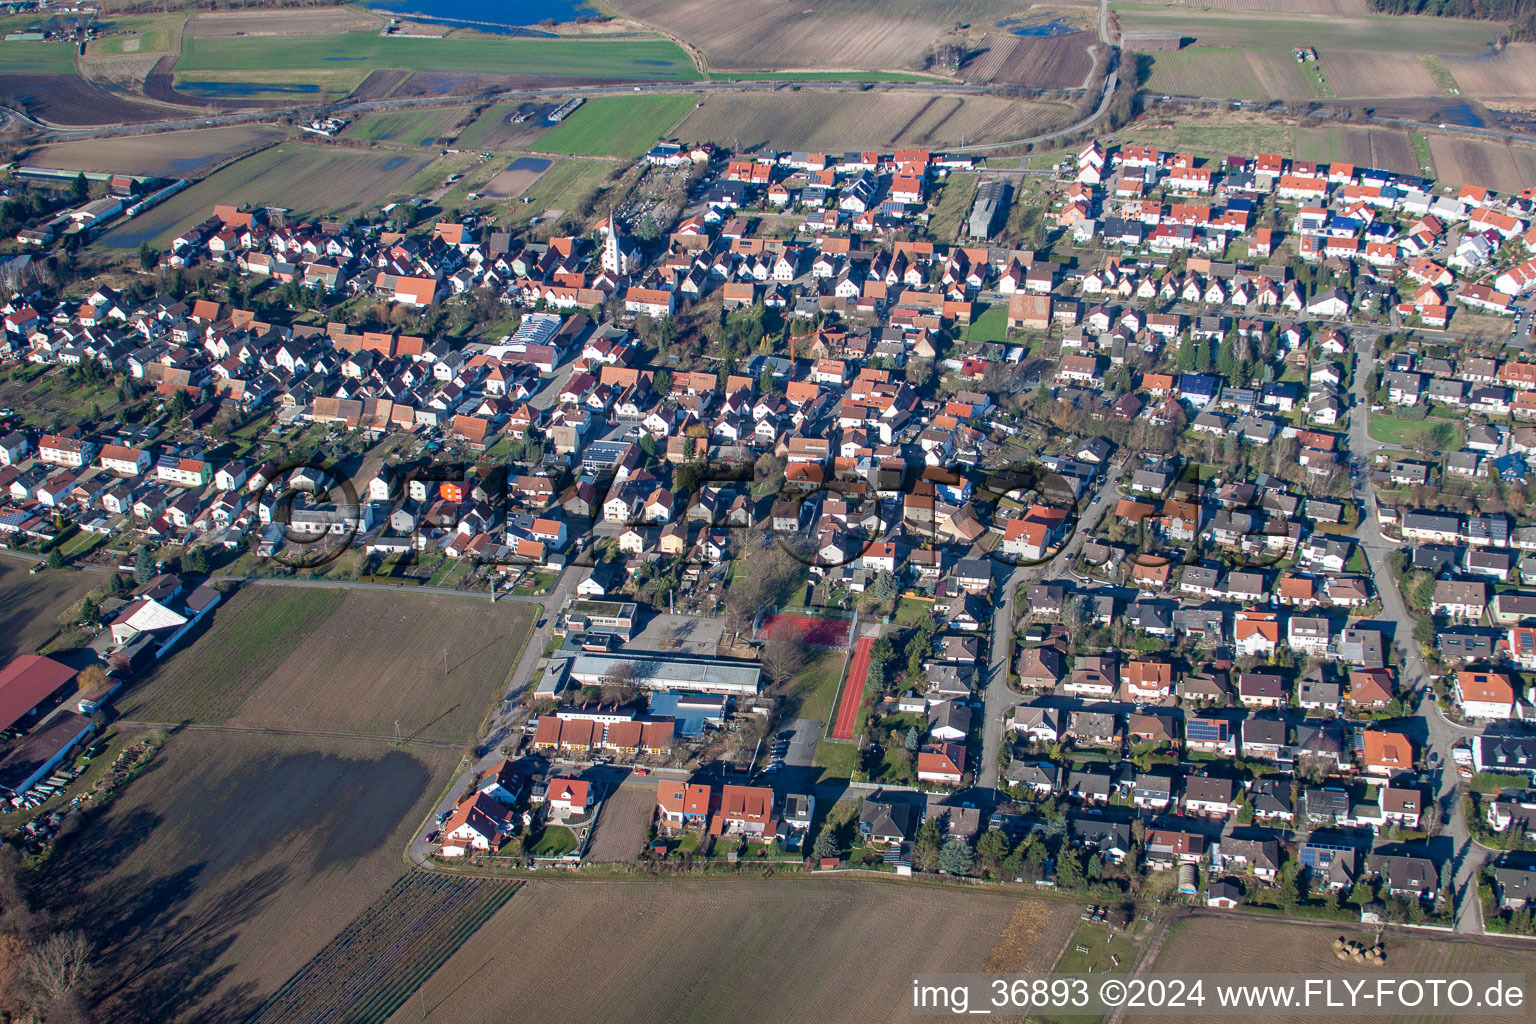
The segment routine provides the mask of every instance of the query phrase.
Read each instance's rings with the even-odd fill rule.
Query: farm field
[[[534,217],[547,215],[552,211],[577,210],[587,198],[603,186],[618,166],[607,161],[571,158],[556,160],[523,195],[529,202],[517,204],[511,213],[512,223],[523,223]]]
[[[376,30],[382,23],[381,15],[356,7],[341,6],[316,9],[292,8],[263,9],[259,12],[212,12],[195,14],[186,22],[187,37],[218,37],[340,33]]]
[[[1094,32],[1075,32],[1053,37],[1021,37],[1006,33],[987,33],[975,47],[979,54],[969,59],[960,72],[960,77],[968,82],[1013,84],[1032,88],[1074,88],[1082,85],[1095,63],[1087,50],[1098,42]]]
[[[1473,184],[1498,190],[1518,193],[1536,181],[1536,148],[1512,145],[1497,141],[1438,134],[1429,134],[1428,142],[1437,177],[1444,183],[1452,185]]]
[[[252,125],[195,130],[107,140],[56,143],[36,150],[27,159],[28,165],[71,170],[97,171],[169,177],[196,177],[221,162],[280,140],[286,136],[282,129],[274,126]]]
[[[646,831],[654,815],[656,806],[656,788],[649,778],[641,778],[636,784],[617,787],[606,797],[587,851],[586,860],[592,862],[634,862],[644,847]]]
[[[68,42],[0,41],[0,76],[21,73],[46,74],[74,74],[75,48]]]
[[[87,45],[87,56],[117,56],[147,53],[168,53],[176,50],[185,19],[185,14],[163,14],[159,15],[130,15],[108,18],[102,29],[110,33]]]
[[[465,940],[515,893],[519,883],[456,877],[412,871],[398,881],[312,959],[251,1019],[250,1024],[293,1024],[317,1020],[341,1010],[352,1024],[385,1020]]]
[[[930,95],[914,92],[850,92],[818,91],[814,93],[784,93],[711,96],[679,125],[674,134],[691,139],[712,140],[743,149],[766,145],[789,149],[833,150],[1007,140],[1046,131],[1071,119],[1072,111],[1066,104],[1009,100],[991,96],[969,97]]]
[[[796,878],[787,880],[703,881],[528,882],[392,1019],[397,1024],[425,1020],[439,1024],[476,1018],[477,1008],[515,998],[526,1017],[544,1022],[821,1021],[828,1022],[906,1020],[912,974],[927,971],[1048,971],[1079,913],[1074,905],[1019,899],[1015,894],[891,884],[868,878]],[[605,967],[604,985],[572,987],[561,982],[561,965],[568,962],[571,948]],[[848,954],[893,931],[922,941],[884,943],[878,957]]]
[[[335,35],[286,35],[279,46],[261,36],[193,37],[184,40],[182,55],[175,68],[176,80],[242,82],[241,73],[253,74],[259,81],[333,84],[345,75],[355,87],[370,71],[385,68],[443,72],[473,72],[629,79],[692,80],[700,76],[678,45],[664,39],[559,38],[547,39],[501,36],[453,36],[445,39],[384,37],[374,32],[349,32]]]
[[[397,142],[409,145],[432,146],[439,137],[451,138],[456,134],[454,130],[469,111],[466,107],[369,113],[346,128],[343,136],[377,142]]]
[[[549,128],[532,146],[534,150],[547,153],[635,158],[650,148],[689,111],[697,100],[693,94],[673,95],[662,94],[631,97],[597,97],[590,99],[560,123]]]
[[[103,88],[81,78],[70,69],[68,73],[17,73],[0,66],[0,93],[9,105],[20,107],[32,117],[50,125],[67,126],[84,126],[139,122],[164,118],[168,109],[138,101],[125,94]]]
[[[409,594],[250,585],[226,607],[215,610],[213,627],[122,700],[123,715],[145,721],[219,723],[255,729],[292,729],[392,737],[397,723],[403,737],[455,744],[467,742],[499,695],[535,614],[533,605],[443,596],[427,602]]]
[[[1309,128],[1299,127],[1295,130],[1296,141],[1293,155],[1299,159],[1326,162],[1338,161],[1408,174],[1423,173],[1418,166],[1411,138],[1406,130],[1396,129],[1344,127]]]
[[[38,885],[37,899],[62,927],[81,929],[96,946],[102,1019],[145,1021],[180,1020],[234,1024],[247,1017],[401,875],[400,851],[429,809],[458,761],[458,752],[443,747],[406,753],[378,741],[318,743],[256,734],[188,731],[171,737],[151,764],[101,815],[60,843]]]
[[[1194,46],[1274,49],[1307,46],[1344,50],[1368,50],[1477,56],[1488,52],[1501,27],[1492,22],[1426,17],[1370,16],[1345,17],[1304,14],[1259,14],[1252,12],[1160,7],[1145,4],[1116,2],[1110,5],[1120,18],[1123,31],[1179,32],[1196,40]]]
[[[1393,53],[1321,50],[1319,54],[1319,63],[1329,85],[1337,96],[1345,98],[1381,98],[1442,95],[1443,91],[1418,55],[1407,53]]]
[[[1181,118],[1176,121],[1137,121],[1120,133],[1126,142],[1170,148],[1214,157],[1261,152],[1290,153],[1293,145],[1294,128],[1260,115],[1227,113],[1218,115],[1203,115]]]
[[[525,104],[521,102],[502,102],[490,105],[458,135],[458,143],[463,148],[482,151],[489,150],[525,149],[547,128],[541,118],[515,125],[508,120]]]
[[[711,69],[918,69],[933,43],[956,23],[988,25],[1017,12],[1019,5],[999,0],[824,0],[816,4],[785,4],[759,0],[732,5],[729,17],[722,17],[719,5],[711,0],[616,0],[615,6],[624,15],[682,38],[702,51]]]
[[[1505,51],[1496,55],[1477,58],[1446,58],[1443,63],[1464,93],[1481,100],[1512,99],[1524,104],[1536,95],[1536,43],[1519,42],[1509,44]]]
[[[1342,924],[1317,927],[1248,915],[1191,917],[1173,924],[1149,971],[1158,975],[1268,972],[1312,976],[1360,973],[1360,967],[1337,960],[1330,945],[1337,935],[1368,942],[1373,941],[1376,931]],[[1394,976],[1454,975],[1472,973],[1529,974],[1532,958],[1530,948],[1513,949],[1439,936],[1427,937],[1392,930],[1383,937],[1386,950],[1386,972]],[[1302,1024],[1325,1024],[1338,1018],[1324,1014],[1287,1017]],[[1513,1015],[1482,1017],[1489,1021],[1521,1021],[1529,1019],[1518,1011]]]
[[[181,229],[206,217],[215,203],[279,204],[299,215],[358,212],[379,205],[432,162],[432,155],[402,155],[383,152],[365,152],[297,143],[285,143],[231,164],[154,208],[102,235],[101,244],[115,248],[136,248],[145,240],[160,248]]]
[[[59,628],[57,619],[88,592],[102,578],[81,572],[47,571],[34,576],[29,575],[26,562],[7,558],[0,565],[0,666],[18,655],[34,653]]]
[[[1160,52],[1152,55],[1152,71],[1145,87],[1150,92],[1177,95],[1232,99],[1256,102],[1265,98],[1266,93],[1245,53],[1240,49],[1191,47],[1177,52]]]
[[[523,157],[514,161],[504,169],[491,176],[479,190],[486,195],[503,201],[520,196],[530,188],[553,164],[550,160],[531,157]]]
[[[1319,93],[1309,74],[1296,60],[1290,50],[1247,50],[1246,57],[1263,90],[1272,99],[1310,99]]]
[[[1370,11],[1365,0],[1198,0],[1201,8],[1224,11],[1258,11],[1276,13],[1365,15]],[[1168,0],[1143,0],[1148,6],[1169,6]]]

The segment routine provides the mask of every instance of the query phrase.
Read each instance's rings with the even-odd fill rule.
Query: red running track
[[[872,636],[864,636],[857,641],[831,735],[832,739],[847,740],[853,739],[859,710],[866,687],[871,650],[876,638]]]

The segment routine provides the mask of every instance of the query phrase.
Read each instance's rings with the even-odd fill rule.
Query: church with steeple
[[[605,237],[601,261],[601,266],[604,271],[619,277],[628,276],[638,268],[640,260],[640,254],[637,248],[621,235],[616,219],[611,212],[607,222],[601,229],[605,233]]]

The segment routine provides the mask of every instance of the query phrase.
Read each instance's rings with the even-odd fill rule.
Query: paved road
[[[1071,564],[1085,538],[1091,535],[1113,500],[1124,469],[1118,463],[1106,466],[1097,486],[1092,489],[1080,514],[1078,527],[1061,551],[1051,560],[1040,565],[1009,567],[998,562],[993,577],[1002,581],[993,616],[989,659],[984,694],[984,713],[982,747],[979,753],[980,763],[975,774],[977,787],[996,790],[999,779],[998,752],[1002,742],[1008,713],[1023,697],[1007,683],[1015,620],[1015,596],[1020,587],[1036,580],[1060,577]]]
[[[411,841],[407,852],[410,859],[418,865],[428,866],[429,847],[425,837],[434,828],[437,815],[451,811],[460,793],[484,771],[501,759],[501,748],[517,734],[523,721],[521,700],[533,681],[546,644],[552,635],[555,614],[563,605],[576,586],[590,575],[590,567],[568,566],[545,597],[536,599],[542,606],[543,617],[530,636],[511,675],[505,698],[497,707],[485,737],[476,751],[467,757],[462,769]]]
[[[1371,381],[1374,375],[1374,337],[1358,337],[1354,387],[1355,402],[1350,414],[1349,435],[1357,489],[1365,508],[1356,536],[1382,604],[1382,617],[1394,625],[1394,642],[1401,656],[1400,690],[1408,701],[1418,697],[1417,710],[1427,729],[1427,752],[1438,755],[1438,765],[1428,773],[1443,823],[1441,836],[1451,841],[1456,932],[1482,934],[1481,909],[1476,895],[1475,878],[1487,852],[1472,842],[1464,813],[1452,753],[1453,746],[1479,730],[1453,724],[1440,712],[1418,642],[1413,640],[1414,617],[1409,613],[1391,569],[1389,558],[1399,545],[1382,535],[1375,494],[1367,479],[1371,454],[1385,446],[1370,439],[1368,432]]]

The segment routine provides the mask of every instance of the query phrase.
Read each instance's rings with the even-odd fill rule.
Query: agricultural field
[[[237,11],[197,13],[187,21],[186,36],[203,38],[342,33],[376,30],[384,23],[381,15],[356,7],[340,6],[319,8],[271,8],[247,12]]]
[[[534,616],[533,605],[443,596],[427,601],[407,593],[250,585],[225,607],[216,610],[208,631],[120,701],[124,716],[145,721],[220,724],[256,729],[310,730],[392,738],[397,724],[403,737],[452,744],[467,742],[501,692]]]
[[[553,166],[553,162],[544,158],[523,157],[514,161],[505,169],[495,173],[480,189],[483,194],[503,201],[520,196],[535,184],[542,174]]]
[[[35,653],[59,628],[58,619],[103,579],[92,574],[62,570],[44,572],[35,576],[29,575],[26,561],[8,558],[0,562],[0,666],[19,655]]]
[[[57,74],[72,75],[75,70],[75,47],[67,42],[0,41],[0,79],[0,88],[4,87],[5,79],[14,74]]]
[[[1527,106],[1536,95],[1536,43],[1518,42],[1509,44],[1503,52],[1496,55],[1471,58],[1444,58],[1444,64],[1464,94],[1484,101],[1511,100]]]
[[[1322,90],[1315,83],[1315,73],[1303,68],[1289,50],[1247,50],[1246,54],[1247,60],[1263,91],[1269,98],[1287,100],[1315,98]]]
[[[1319,63],[1328,84],[1339,98],[1379,98],[1432,96],[1441,95],[1443,91],[1418,55],[1407,53],[1394,53],[1321,50],[1319,54]]]
[[[262,125],[249,125],[165,133],[149,136],[50,144],[34,151],[26,158],[27,165],[72,170],[108,172],[167,177],[197,177],[216,165],[250,151],[280,141],[287,134],[279,127]]]
[[[1004,33],[987,33],[973,49],[978,52],[961,68],[960,77],[967,82],[1011,84],[1031,88],[1075,88],[1083,85],[1095,64],[1089,50],[1097,44],[1097,34],[1092,32],[1076,32],[1052,37],[1022,37]]]
[[[1496,35],[1504,29],[1496,22],[1427,17],[1372,16],[1321,16],[1306,14],[1272,15],[1238,11],[1214,11],[1201,8],[1155,7],[1145,3],[1111,3],[1124,31],[1178,32],[1195,40],[1194,46],[1282,50],[1288,53],[1292,46],[1326,47],[1339,50],[1367,50],[1476,56],[1490,52]]]
[[[1338,936],[1369,943],[1375,941],[1376,932],[1345,924],[1314,926],[1252,916],[1225,915],[1192,917],[1173,923],[1149,970],[1155,975],[1271,972],[1301,977],[1359,973],[1359,966],[1337,960],[1330,943]],[[1507,948],[1458,938],[1421,936],[1394,930],[1385,934],[1386,973],[1396,977],[1449,976],[1472,973],[1528,974],[1531,964],[1530,948]],[[1337,1015],[1288,1016],[1300,1024],[1326,1024],[1337,1019]],[[1490,1021],[1526,1021],[1528,1014],[1481,1017]]]
[[[1258,114],[1231,112],[1203,112],[1171,121],[1138,121],[1119,134],[1123,141],[1216,157],[1263,152],[1286,154],[1292,151],[1294,130],[1291,126]]]
[[[295,1024],[334,1019],[341,1013],[352,1024],[386,1020],[465,940],[515,893],[519,883],[448,876],[412,871],[398,881],[312,959],[250,1019],[249,1024]]]
[[[179,46],[181,30],[186,18],[184,14],[160,14],[156,15],[130,15],[108,18],[102,26],[104,35],[87,45],[87,57],[101,57],[167,53],[175,52]]]
[[[1365,0],[1199,0],[1198,6],[1205,9],[1225,11],[1252,11],[1287,14],[1310,14],[1363,15],[1369,13],[1369,8]],[[1139,0],[1147,5],[1169,6],[1169,0]]]
[[[1428,143],[1437,177],[1444,183],[1450,185],[1473,184],[1502,191],[1518,193],[1536,181],[1536,148],[1515,145],[1498,141],[1440,134],[1429,134]]]
[[[285,35],[280,45],[262,36],[193,37],[186,39],[175,72],[178,88],[190,83],[229,83],[233,86],[315,86],[328,92],[351,90],[377,68],[438,72],[542,75],[581,78],[692,80],[700,76],[680,47],[666,39],[579,37],[548,39],[502,36],[454,35],[443,39],[384,37],[375,32],[349,32],[334,35]],[[250,93],[274,91],[251,89]]]
[[[1409,133],[1400,129],[1341,127],[1296,128],[1293,155],[1299,159],[1321,162],[1341,162],[1410,174],[1421,174]]]
[[[102,235],[101,244],[115,248],[137,248],[143,240],[162,248],[180,230],[205,218],[216,203],[279,204],[299,215],[360,212],[380,205],[433,162],[433,155],[408,155],[361,151],[298,143],[285,143],[231,164],[154,208]]]
[[[1147,91],[1164,94],[1241,100],[1255,102],[1266,98],[1266,92],[1242,49],[1191,47],[1180,51],[1152,54],[1152,71],[1145,87]]]
[[[656,787],[648,784],[649,779],[639,779],[637,784],[616,787],[605,799],[587,851],[586,860],[592,862],[634,862],[644,847],[646,831],[655,813],[656,803]]]
[[[881,148],[1011,140],[1044,132],[1072,120],[1072,109],[1061,103],[1018,101],[989,96],[973,97],[926,95],[916,92],[849,92],[820,91],[710,96],[676,128],[676,135],[691,139],[712,140],[744,150],[766,145],[784,149],[839,150],[854,148]]]
[[[450,107],[437,109],[378,112],[365,115],[347,127],[343,133],[345,137],[377,142],[397,142],[409,145],[433,146],[440,138],[452,139],[456,134],[455,129],[468,113],[468,107]]]
[[[458,143],[462,148],[483,151],[526,149],[547,127],[541,118],[535,118],[520,124],[515,124],[508,120],[527,104],[523,102],[503,102],[490,105],[458,135]]]
[[[912,974],[922,972],[1047,971],[1060,953],[1079,911],[1071,904],[1022,899],[1012,893],[890,884],[871,878],[796,878],[746,881],[529,881],[392,1019],[396,1024],[474,1020],[483,1007],[515,999],[523,1016],[545,1022],[634,1021],[863,1021],[907,1019]],[[561,979],[573,948],[605,968],[602,986],[570,986]],[[848,955],[878,941],[880,955]],[[890,942],[876,937],[893,935],[921,936],[921,940]]]
[[[698,102],[694,94],[662,95],[598,97],[588,100],[572,114],[539,137],[531,148],[546,153],[633,158],[640,156],[666,134]]]
[[[257,734],[189,730],[170,737],[152,763],[104,810],[60,843],[35,887],[35,898],[62,928],[78,928],[95,944],[102,1020],[242,1022],[401,876],[400,852],[434,803],[458,762],[458,751],[446,748],[397,749],[381,741],[317,741]]]
[[[167,117],[167,109],[137,101],[128,95],[97,86],[73,73],[59,74],[9,73],[0,67],[0,99],[8,105],[22,109],[32,117],[46,124],[61,126],[89,126],[140,122]]]
[[[516,204],[511,213],[511,221],[516,224],[526,223],[531,218],[545,216],[558,217],[559,213],[579,209],[589,196],[598,191],[618,168],[618,165],[602,160],[572,158],[556,160],[523,195],[527,202]]]
[[[989,25],[1018,12],[1019,4],[1004,0],[822,0],[814,5],[758,1],[733,5],[727,18],[714,0],[616,0],[614,6],[624,15],[683,39],[702,52],[711,69],[811,70],[816,69],[895,70],[920,68],[932,45],[956,24]]]

